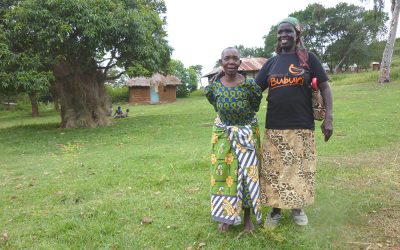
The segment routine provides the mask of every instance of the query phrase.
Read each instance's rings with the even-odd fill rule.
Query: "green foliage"
[[[109,80],[105,83],[114,87],[120,87],[124,86],[127,80],[129,80],[129,78],[126,73],[121,75],[121,73],[124,70],[116,68],[112,68],[108,71],[108,75],[111,80]]]
[[[12,42],[6,38],[6,34],[3,29],[3,27],[0,22],[0,90],[5,91],[30,92],[32,91],[39,92],[47,91],[50,83],[54,79],[51,72],[45,70],[39,56],[31,51],[17,52],[13,52],[8,45]]]
[[[191,65],[193,66],[189,66],[188,70],[192,70],[195,71],[191,74],[195,75],[196,79],[196,83],[200,83],[201,82],[202,74],[202,65]],[[194,77],[193,75],[193,79],[194,81]]]
[[[127,86],[115,87],[116,86],[106,85],[106,89],[107,93],[111,99],[111,102],[114,103],[128,102],[129,94],[129,90]]]
[[[197,88],[197,83],[199,82],[198,75],[196,71],[193,67],[189,67],[187,70],[188,82],[187,87],[188,85],[189,92],[192,92],[196,90]]]
[[[190,68],[185,68],[184,64],[181,61],[177,60],[172,60],[169,62],[168,69],[168,74],[175,75],[182,83],[183,84],[177,86],[177,97],[187,97],[190,93],[191,92],[197,89],[198,81],[199,81],[199,77],[201,77],[201,65],[199,68],[199,65],[188,67]]]
[[[278,26],[276,25],[272,25],[269,32],[265,37],[264,35],[264,50],[267,56],[267,57],[271,57],[275,51],[275,49],[277,45],[277,30]]]
[[[190,96],[205,96],[204,89],[205,88],[200,88],[196,90],[192,92],[191,92]]]
[[[241,57],[267,57],[267,53],[265,52],[263,48],[259,47],[257,47],[247,48],[242,45],[237,45],[239,46],[233,46],[239,50]]]
[[[129,69],[130,74],[140,74],[145,69],[151,72],[159,70],[161,65],[169,59],[170,50],[165,39],[166,34],[163,28],[164,22],[160,18],[158,14],[152,7],[159,5],[164,6],[164,1],[133,1],[131,5],[124,1],[116,1],[78,0],[74,1],[52,0],[45,1],[33,0],[24,0],[8,12],[7,27],[10,31],[8,36],[25,49],[31,46],[35,52],[43,56],[50,64],[55,64],[58,60],[77,61],[83,65],[96,58],[100,58],[108,52],[114,61],[110,64]]]
[[[326,47],[326,52],[336,64],[343,62],[348,65],[355,63],[364,67],[368,67],[370,62],[375,59],[372,56],[378,52],[371,51],[376,47],[370,45],[378,39],[386,30],[385,23],[387,20],[387,14],[383,12],[376,16],[372,11],[365,11],[364,8],[348,5],[343,3],[337,5],[335,9],[327,9],[327,13],[331,17],[327,24],[328,36],[332,38],[332,42]]]

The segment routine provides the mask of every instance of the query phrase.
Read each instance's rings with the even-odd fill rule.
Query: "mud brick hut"
[[[126,84],[129,88],[129,104],[153,104],[170,103],[176,101],[176,92],[177,86],[181,84],[181,81],[176,77],[171,75],[165,76],[158,73],[149,78],[143,77],[139,77],[133,78],[128,80]]]

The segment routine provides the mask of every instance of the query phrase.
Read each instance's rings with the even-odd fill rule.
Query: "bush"
[[[204,88],[200,88],[200,89],[195,90],[189,94],[192,96],[202,96],[206,95],[204,93]]]
[[[128,102],[129,96],[129,89],[127,86],[119,87],[113,87],[109,85],[106,85],[106,91],[108,94],[110,98],[112,103]]]
[[[179,98],[187,97],[189,94],[190,93],[186,84],[184,83],[183,83],[179,85],[178,84],[177,89],[176,96]]]

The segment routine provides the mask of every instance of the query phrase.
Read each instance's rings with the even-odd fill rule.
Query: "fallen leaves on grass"
[[[281,233],[275,230],[273,229],[275,228],[263,228],[260,230],[264,236],[265,237],[270,241],[274,242],[281,243],[285,242],[286,240],[285,236]]]
[[[70,143],[70,142],[66,144],[58,144],[58,145],[61,149],[63,153],[75,153],[79,151],[82,147],[82,143],[80,142],[76,142]]]
[[[62,191],[58,191],[54,193],[59,196],[60,196],[64,194],[64,192]]]
[[[192,188],[187,188],[186,191],[187,193],[192,194],[196,193],[201,190],[199,189],[201,188],[195,187],[190,187]]]
[[[186,248],[186,250],[203,249],[206,245],[207,244],[203,241],[197,242],[197,241],[193,243],[193,246],[190,246]]]
[[[149,217],[143,217],[141,220],[141,225],[150,224],[153,222],[153,219]]]
[[[0,239],[1,239],[1,241],[5,242],[9,240],[9,236],[7,232],[3,232]]]

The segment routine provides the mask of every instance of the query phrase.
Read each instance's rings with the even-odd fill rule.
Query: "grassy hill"
[[[253,235],[241,235],[241,225],[222,235],[216,230],[216,224],[210,220],[209,202],[209,151],[212,121],[214,116],[213,109],[201,95],[180,99],[175,103],[166,105],[132,106],[129,118],[114,121],[112,126],[93,129],[58,129],[59,115],[51,110],[43,109],[39,118],[31,118],[28,111],[0,112],[0,244],[0,248],[9,249],[33,248],[42,249],[220,249],[364,249],[368,248],[391,249],[400,248],[400,102],[400,83],[399,79],[400,59],[396,56],[392,70],[395,76],[390,84],[380,85],[376,83],[377,72],[338,75],[331,78],[334,98],[334,135],[329,143],[324,143],[321,132],[317,129],[318,168],[315,204],[307,208],[310,224],[304,228],[293,225],[289,213],[285,212],[282,224],[272,232],[259,226]],[[265,100],[258,115],[262,127],[265,121]],[[263,215],[267,214],[269,208],[263,208]]]

